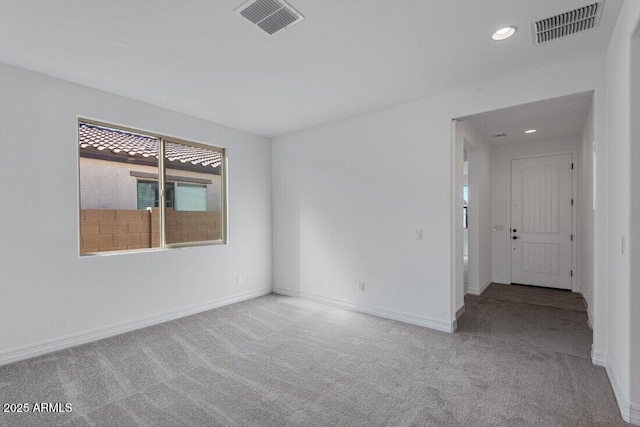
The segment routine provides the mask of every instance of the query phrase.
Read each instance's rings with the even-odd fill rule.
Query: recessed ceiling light
[[[499,41],[504,40],[514,35],[517,31],[517,27],[513,26],[509,26],[497,30],[497,31],[493,33],[492,38],[494,40]]]
[[[528,129],[530,130],[526,130],[525,133],[527,134],[531,134],[537,132],[537,130],[535,129]]]

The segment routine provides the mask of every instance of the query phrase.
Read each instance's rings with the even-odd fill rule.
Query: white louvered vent
[[[269,34],[273,35],[305,19],[300,13],[283,0],[249,0],[234,10],[235,13],[243,17]]]
[[[535,22],[531,23],[533,40],[533,44],[541,44],[587,30],[595,28],[598,26],[602,10],[604,4],[604,0],[573,10],[551,17]]]

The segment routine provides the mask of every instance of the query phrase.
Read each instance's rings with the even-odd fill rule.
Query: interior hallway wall
[[[630,158],[631,168],[631,210],[630,251],[631,256],[630,287],[630,334],[631,388],[630,393],[631,419],[640,426],[640,21],[635,31],[632,43],[632,59],[631,116],[631,154]]]
[[[608,65],[609,121],[608,129],[609,171],[607,186],[602,192],[599,187],[596,193],[598,207],[604,198],[608,217],[608,229],[605,251],[596,253],[597,259],[606,257],[608,262],[607,279],[607,303],[608,343],[606,351],[595,355],[598,361],[606,367],[623,416],[627,420],[632,420],[640,426],[640,322],[638,314],[640,303],[639,280],[640,248],[638,244],[640,229],[636,220],[632,224],[632,212],[637,213],[640,159],[637,153],[637,107],[639,96],[636,81],[640,68],[635,68],[638,59],[637,44],[638,26],[640,22],[640,3],[636,0],[627,0],[624,4],[610,42],[607,60]],[[599,302],[604,300],[597,297],[595,321],[599,322]],[[601,212],[596,211],[596,223]],[[602,163],[598,154],[597,164]],[[598,182],[602,178],[598,170]],[[596,285],[601,277],[596,277]]]
[[[580,290],[587,303],[587,310],[591,325],[593,325],[593,289],[594,255],[594,201],[593,197],[594,181],[594,153],[595,147],[593,113],[592,106],[587,115],[580,139],[580,149],[577,163],[578,167],[578,198],[577,202],[578,210],[577,215],[578,223],[576,247],[578,252],[577,263],[577,277]]]
[[[469,160],[468,165],[469,195],[469,225],[468,234],[469,256],[469,279],[467,292],[478,296],[492,281],[491,268],[492,268],[491,235],[491,147],[477,130],[468,120],[457,121],[456,137],[460,138],[468,153]],[[457,294],[458,310],[464,302],[464,289]]]

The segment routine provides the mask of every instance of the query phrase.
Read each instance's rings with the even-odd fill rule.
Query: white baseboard
[[[621,416],[623,420],[634,425],[640,426],[640,405],[636,405],[631,403],[622,389],[620,383],[617,373],[611,364],[607,354],[597,352],[592,349],[592,360],[594,364],[605,368],[618,405]]]
[[[495,283],[502,284],[506,284],[510,285],[511,283],[510,281],[502,279],[493,279],[492,282]]]
[[[0,366],[80,345],[150,326],[191,315],[212,309],[262,296],[271,293],[270,287],[247,292],[194,305],[179,309],[120,323],[106,327],[96,328],[88,331],[61,337],[0,352]]]
[[[633,425],[640,426],[640,405],[636,405],[632,404],[630,406],[630,413],[628,422]]]
[[[361,305],[350,302],[323,296],[303,291],[274,287],[273,292],[277,294],[288,296],[302,297],[322,302],[334,306],[354,311],[389,319],[425,327],[445,332],[455,332],[457,325],[457,321],[447,321],[430,318],[423,316],[400,312],[393,310]]]
[[[482,285],[481,285],[480,289],[480,293],[481,295],[492,282],[492,280],[488,280]]]
[[[492,280],[488,280],[482,285],[481,285],[479,289],[475,288],[468,288],[467,293],[472,295],[479,296],[480,296],[493,281]]]
[[[464,314],[466,310],[464,303],[456,312],[456,320],[458,321]]]
[[[604,367],[606,368],[608,357],[606,353],[597,352],[593,347],[593,345],[592,344],[591,355],[592,363],[598,366]]]
[[[593,331],[593,327],[592,316],[593,316],[591,312],[591,308],[587,303],[587,313],[588,321],[588,325]]]

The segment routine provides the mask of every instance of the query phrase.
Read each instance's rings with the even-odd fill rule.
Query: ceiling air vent
[[[234,10],[235,13],[245,18],[253,24],[256,25],[270,35],[274,35],[280,31],[287,28],[304,19],[302,15],[287,3],[282,0],[249,0]]]
[[[587,30],[595,28],[598,26],[604,2],[604,0],[577,9],[535,22],[531,24],[534,44],[541,44]]]

